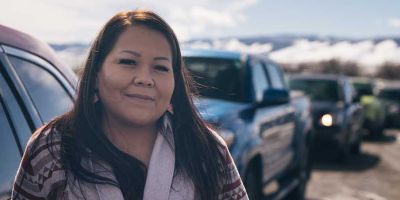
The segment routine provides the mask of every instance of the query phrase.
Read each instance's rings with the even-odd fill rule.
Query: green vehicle
[[[384,101],[378,98],[379,88],[382,84],[381,80],[377,80],[372,78],[364,78],[358,77],[356,78],[352,78],[351,81],[355,89],[357,94],[355,100],[359,102],[363,108],[363,127],[367,130],[370,135],[382,135],[385,128],[386,114],[386,105]]]

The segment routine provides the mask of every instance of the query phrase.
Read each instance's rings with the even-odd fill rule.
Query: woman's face
[[[170,45],[164,35],[159,32],[140,25],[129,28],[122,33],[111,51],[107,56],[97,76],[96,84],[99,92],[99,97],[105,107],[105,111],[108,117],[117,122],[132,126],[142,126],[155,125],[155,123],[163,114],[170,103],[174,88],[174,79],[172,61],[172,54]]]

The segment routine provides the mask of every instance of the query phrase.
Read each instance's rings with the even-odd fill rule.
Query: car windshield
[[[373,88],[372,84],[366,83],[353,83],[353,85],[356,91],[357,91],[357,95],[360,96],[369,95],[373,95]]]
[[[323,80],[297,79],[293,79],[289,81],[289,85],[292,90],[298,90],[302,91],[308,95],[309,95],[312,100],[315,101],[331,101],[335,102],[339,100],[339,95],[337,82],[333,80]]]
[[[191,73],[194,80],[197,83],[200,95],[204,97],[233,101],[243,101],[243,96],[241,93],[241,89],[242,81],[240,77],[243,70],[243,67],[239,59],[206,58],[190,57],[185,57],[185,64]]]
[[[400,103],[400,89],[384,89],[380,91],[379,96],[381,98],[390,100],[399,101]]]

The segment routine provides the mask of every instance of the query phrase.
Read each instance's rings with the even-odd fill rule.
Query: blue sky
[[[140,8],[150,9],[157,12],[168,21],[176,32],[180,40],[211,37],[272,35],[277,34],[314,34],[322,36],[332,36],[361,38],[383,36],[400,36],[400,1],[396,0],[272,0],[158,0],[88,0],[84,1],[80,0],[59,1],[53,0],[0,0],[0,24],[7,25],[31,34],[45,41],[53,43],[80,42],[89,43],[102,25],[114,14],[119,11]]]

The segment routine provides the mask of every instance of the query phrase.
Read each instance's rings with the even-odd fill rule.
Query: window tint
[[[253,68],[253,82],[255,93],[255,97],[256,101],[261,101],[263,97],[263,94],[266,89],[268,89],[269,85],[266,78],[266,75],[263,64],[262,63],[258,61],[254,61],[252,64]]]
[[[380,92],[378,96],[381,98],[390,100],[399,101],[400,101],[400,88],[398,89],[395,88],[391,89],[384,89]]]
[[[18,148],[11,128],[4,109],[0,98],[0,144],[1,148],[0,155],[0,198],[5,197],[2,195],[8,195],[9,191],[11,190],[11,186],[19,164],[21,157],[21,155]]]
[[[293,90],[298,90],[302,91],[308,95],[309,95],[312,100],[315,101],[330,101],[334,102],[339,101],[339,89],[338,85],[336,81],[328,80],[322,80],[314,79],[316,80],[310,79],[311,80],[305,79],[292,79],[289,83],[289,87]]]
[[[279,70],[277,66],[270,63],[269,63],[267,68],[270,80],[271,80],[271,87],[275,89],[284,89],[285,87],[285,83],[282,72]]]
[[[43,122],[47,122],[55,117],[64,113],[72,106],[72,100],[64,88],[60,84],[55,77],[43,68],[37,65],[27,61],[14,57],[10,56],[10,60],[14,66],[18,75],[22,81],[38,111],[43,121]]]
[[[185,57],[185,64],[186,66],[192,74],[195,81],[198,85],[198,88],[201,96],[218,99],[233,101],[243,101],[244,98],[242,93],[243,93],[242,89],[244,75],[243,74],[244,68],[240,60],[236,59],[208,58],[197,58]]]
[[[373,95],[373,88],[372,84],[368,83],[353,83],[353,85],[356,91],[357,91],[357,95],[359,96],[368,95]]]
[[[13,123],[19,125],[15,127],[21,146],[23,150],[24,149],[30,136],[32,132],[24,115],[18,102],[6,82],[0,74],[0,89],[2,92],[3,99],[7,110],[11,110],[10,115],[11,121],[15,122]]]

